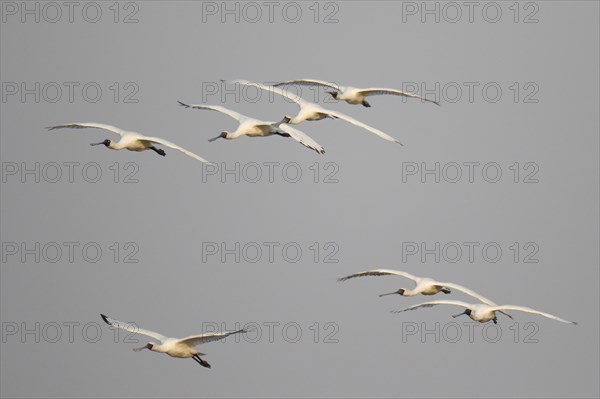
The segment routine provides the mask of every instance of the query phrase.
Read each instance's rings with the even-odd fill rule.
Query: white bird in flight
[[[108,324],[115,328],[121,329],[129,332],[144,335],[152,338],[160,342],[150,342],[144,346],[139,348],[132,349],[137,352],[144,349],[148,349],[155,352],[164,353],[172,357],[181,358],[193,358],[196,362],[205,367],[210,368],[210,364],[199,357],[206,354],[196,351],[193,347],[197,345],[220,340],[233,334],[244,333],[248,330],[227,331],[190,336],[182,339],[173,338],[169,338],[155,332],[139,328],[131,323],[126,323],[115,320],[101,314],[102,319]]]
[[[95,128],[105,130],[117,134],[121,137],[119,141],[115,141],[108,139],[98,143],[92,143],[91,146],[103,145],[110,149],[117,150],[125,149],[138,152],[148,150],[152,150],[162,156],[166,155],[165,151],[153,145],[158,144],[180,151],[186,155],[205,163],[210,162],[203,158],[175,144],[161,138],[145,136],[135,132],[129,132],[113,126],[99,123],[71,123],[48,127],[47,130],[52,130],[66,128],[73,128],[77,129],[88,128]]]
[[[334,83],[312,79],[300,79],[296,80],[290,80],[274,84],[275,87],[286,85],[298,85],[321,86],[333,89],[335,91],[328,91],[327,93],[337,100],[343,100],[350,104],[361,104],[366,107],[372,106],[366,101],[365,97],[375,95],[393,95],[420,99],[423,101],[430,102],[439,106],[439,102],[435,101],[416,95],[416,94],[395,89],[385,88],[358,88],[350,86],[341,86]]]
[[[520,311],[540,315],[560,322],[572,324],[577,324],[576,322],[568,321],[553,315],[530,308],[521,306],[511,305],[504,305],[500,306],[496,305],[492,306],[485,304],[471,304],[460,301],[450,300],[438,300],[414,305],[399,311],[392,311],[392,313],[398,313],[423,307],[430,307],[438,305],[453,305],[466,308],[464,312],[451,316],[455,318],[465,314],[469,316],[472,320],[484,323],[491,320],[495,323],[497,323],[495,312],[514,311]]]
[[[477,299],[481,302],[490,306],[498,306],[493,301],[465,287],[449,282],[442,282],[426,277],[418,277],[403,271],[390,270],[386,269],[375,269],[356,273],[339,279],[337,281],[345,281],[349,279],[357,277],[394,275],[403,277],[415,281],[415,286],[413,289],[401,288],[396,291],[379,295],[380,297],[384,296],[397,294],[403,296],[409,297],[419,295],[434,295],[440,292],[446,294],[450,294],[452,289],[462,292]],[[501,312],[512,319],[512,316],[502,311]]]
[[[258,83],[245,80],[232,80],[231,83],[235,83],[247,86],[254,86],[262,90],[272,92],[287,98],[296,103],[301,108],[296,116],[286,116],[282,122],[293,124],[298,124],[306,120],[312,121],[319,120],[326,118],[341,119],[354,125],[365,129],[388,141],[394,142],[403,145],[400,141],[379,130],[357,120],[340,112],[326,109],[317,104],[310,102],[291,94],[284,90],[278,87],[268,86]]]
[[[220,138],[230,140],[235,139],[245,135],[251,137],[264,137],[274,135],[278,135],[284,137],[290,137],[305,146],[321,154],[325,153],[324,148],[306,134],[292,127],[282,121],[278,123],[276,122],[263,121],[252,118],[218,105],[189,105],[182,102],[178,101],[179,104],[187,108],[191,108],[218,111],[231,117],[237,120],[239,124],[237,129],[233,132],[224,131],[218,136],[208,140],[212,142]]]

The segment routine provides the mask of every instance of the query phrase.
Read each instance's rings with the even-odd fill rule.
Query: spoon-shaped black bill
[[[454,318],[458,317],[465,314],[468,314],[468,310],[467,310],[463,311],[464,312],[451,316]]]
[[[148,344],[142,347],[138,348],[134,348],[133,351],[138,352],[145,349],[150,349],[152,346],[152,344],[148,343]]]
[[[210,142],[212,142],[220,138],[225,138],[227,137],[227,133],[226,132],[222,132],[220,135],[215,137],[208,140]]]

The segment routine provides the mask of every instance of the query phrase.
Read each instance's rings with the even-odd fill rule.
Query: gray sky
[[[599,332],[598,256],[599,3],[544,1],[519,4],[479,2],[474,6],[428,2],[429,15],[421,2],[274,2],[239,3],[205,2],[84,2],[73,5],[30,2],[28,14],[20,2],[2,2],[1,36],[2,263],[1,268],[1,395],[10,397],[599,397]],[[322,103],[378,128],[404,142],[403,148],[341,121],[306,122],[297,127],[326,148],[324,156],[281,137],[206,142],[224,130],[235,130],[236,122],[221,114],[180,108],[175,102],[220,104],[261,119],[277,120],[297,109],[280,98],[254,98],[255,91],[224,93],[219,80],[237,78],[268,82],[297,78],[316,78],[353,86],[407,88],[440,100],[442,107],[391,96],[370,97],[371,109],[329,101]],[[529,306],[580,323],[577,327],[516,311],[512,320],[499,316],[499,327],[472,324],[467,317],[451,318],[458,310],[448,306],[397,314],[389,313],[434,297],[377,296],[412,284],[398,277],[361,278],[338,284],[336,277],[371,268],[391,268],[464,285],[500,303]],[[100,313],[175,337],[248,324],[256,333],[199,347],[213,368],[151,352],[131,352],[136,345],[101,322]],[[170,149],[165,159],[152,152],[135,153],[88,146],[112,135],[97,130],[46,132],[46,125],[94,121],[168,139],[216,163],[215,170]],[[325,100],[325,93],[303,89],[304,98]],[[455,293],[443,299],[471,300]]]

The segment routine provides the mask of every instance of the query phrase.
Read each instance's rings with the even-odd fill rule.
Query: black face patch
[[[471,309],[466,309],[464,313],[465,313],[465,314],[470,316],[472,312]]]
[[[108,147],[111,143],[111,140],[109,139],[107,139],[103,141],[103,144]]]

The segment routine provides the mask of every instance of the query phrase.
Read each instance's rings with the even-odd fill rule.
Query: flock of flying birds
[[[211,142],[221,138],[228,140],[236,139],[242,136],[255,137],[265,137],[275,135],[292,138],[301,144],[321,154],[325,152],[324,148],[309,136],[290,125],[297,125],[305,121],[314,121],[329,118],[342,120],[368,131],[388,141],[403,145],[397,139],[379,130],[340,112],[327,109],[315,103],[307,101],[279,87],[289,85],[314,85],[326,87],[332,90],[328,92],[333,98],[344,101],[350,104],[361,104],[366,107],[371,107],[365,98],[374,95],[392,95],[416,98],[439,105],[439,103],[411,93],[394,89],[384,88],[373,88],[361,89],[348,86],[339,86],[333,83],[309,79],[302,79],[283,82],[269,86],[245,80],[233,80],[229,82],[245,86],[250,86],[282,96],[294,102],[299,108],[299,112],[294,116],[285,116],[280,122],[264,121],[249,117],[227,108],[219,105],[190,105],[177,101],[182,106],[188,108],[217,111],[235,119],[238,123],[237,130],[230,132],[225,130],[218,136],[209,140]],[[162,156],[166,155],[165,150],[155,147],[160,145],[174,149],[202,162],[209,161],[163,138],[147,136],[131,131],[126,131],[110,125],[92,122],[90,123],[72,123],[48,127],[49,130],[65,128],[95,128],[104,130],[120,135],[120,140],[116,141],[108,139],[90,145],[103,145],[110,149],[117,150],[126,149],[132,151],[138,151],[152,150]]]
[[[439,105],[437,102],[400,90],[384,88],[371,88],[363,89],[310,79],[302,79],[282,82],[269,86],[245,80],[234,80],[230,82],[246,86],[254,86],[262,90],[271,92],[292,100],[299,108],[299,112],[294,116],[285,116],[280,122],[264,121],[249,117],[219,105],[189,105],[179,101],[180,105],[187,108],[216,111],[229,116],[239,122],[236,131],[224,131],[218,136],[208,140],[212,142],[220,138],[231,140],[242,136],[263,137],[274,135],[289,137],[321,154],[325,152],[323,147],[307,135],[291,126],[307,121],[321,120],[326,118],[339,119],[364,129],[388,141],[403,145],[396,138],[340,112],[326,109],[316,103],[310,102],[289,93],[279,86],[296,85],[313,85],[326,87],[332,91],[326,92],[334,98],[354,105],[359,104],[370,107],[365,97],[376,95],[392,95],[416,98]],[[397,294],[403,296],[434,295],[440,292],[450,294],[452,289],[461,292],[478,300],[475,304],[452,300],[439,300],[420,303],[392,313],[398,313],[415,309],[440,305],[452,305],[464,308],[463,312],[452,317],[457,317],[465,314],[475,321],[483,323],[491,321],[497,323],[496,311],[512,319],[509,311],[518,311],[540,315],[563,323],[578,324],[525,306],[505,305],[498,305],[487,298],[467,288],[454,283],[437,281],[430,278],[414,276],[406,272],[382,269],[376,269],[357,273],[337,279],[343,281],[357,277],[394,275],[413,280],[416,286],[412,289],[403,288],[380,296]],[[146,349],[178,358],[191,358],[204,367],[211,368],[210,364],[201,358],[205,354],[193,349],[197,345],[220,340],[231,335],[247,333],[245,329],[195,335],[180,339],[167,337],[155,332],[139,328],[135,324],[122,322],[101,314],[102,319],[113,327],[152,338],[158,342],[152,341],[134,351]],[[164,150],[154,145],[160,145],[177,150],[202,162],[209,162],[192,152],[162,138],[146,136],[101,123],[70,123],[49,127],[49,130],[64,128],[98,128],[117,134],[121,137],[117,142],[109,139],[91,145],[103,145],[110,149],[117,150],[126,149],[132,151],[152,150],[162,156],[166,155]]]
[[[419,295],[434,295],[440,293],[449,294],[454,290],[461,292],[478,300],[479,304],[453,300],[439,300],[420,303],[392,313],[399,313],[420,308],[431,307],[438,305],[452,305],[464,308],[464,312],[451,316],[455,318],[465,314],[475,321],[482,323],[493,321],[494,325],[498,323],[496,313],[499,312],[513,320],[508,311],[517,311],[535,314],[557,321],[576,325],[577,323],[560,318],[551,314],[523,306],[511,305],[498,305],[489,299],[475,292],[470,289],[454,283],[438,281],[427,277],[418,277],[403,271],[383,269],[375,269],[355,273],[338,279],[338,281],[345,281],[356,277],[393,275],[403,277],[413,281],[415,285],[414,289],[402,288],[390,293],[381,294],[380,297],[395,294],[407,297]],[[131,323],[124,323],[101,314],[102,319],[108,324],[116,328],[150,337],[160,342],[149,342],[144,347],[132,349],[137,352],[144,349],[166,354],[172,357],[181,358],[192,358],[202,366],[210,368],[210,364],[199,357],[205,354],[193,349],[197,345],[220,340],[234,334],[245,333],[249,331],[245,329],[233,331],[227,331],[190,336],[182,339],[170,338],[148,330],[142,329]]]

